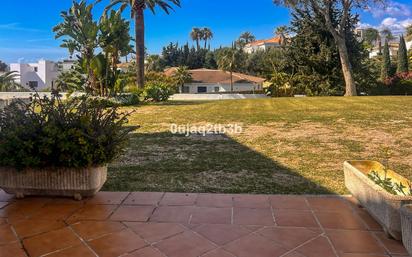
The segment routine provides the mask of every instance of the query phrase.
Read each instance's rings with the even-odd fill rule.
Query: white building
[[[230,73],[221,70],[199,69],[189,70],[193,80],[189,83],[187,83],[180,89],[181,93],[186,93],[195,94],[231,92],[231,78]],[[259,91],[263,90],[263,83],[265,79],[257,77],[234,72],[232,75],[233,85],[233,92],[252,92]],[[172,76],[176,70],[176,68],[170,68],[165,71],[166,76]]]
[[[26,88],[35,88],[36,90],[40,90],[49,88],[53,88],[53,84],[57,77],[59,73],[59,68],[57,63],[51,61],[41,60],[37,63],[14,63],[10,64],[10,71],[16,71],[19,75],[16,81],[18,83],[22,86]]]
[[[249,54],[255,52],[259,50],[266,50],[271,47],[280,47],[282,43],[282,38],[280,37],[276,37],[266,40],[259,40],[252,42],[248,44],[243,48],[244,52],[249,53]]]

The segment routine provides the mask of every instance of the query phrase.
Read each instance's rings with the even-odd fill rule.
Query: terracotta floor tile
[[[125,198],[129,195],[129,192],[99,192],[93,197],[87,200],[86,204],[113,204],[113,205],[117,204],[121,204]]]
[[[232,220],[232,208],[223,208],[201,207],[195,207],[192,212],[192,217],[190,223],[193,224],[231,224]]]
[[[273,218],[272,213],[270,209],[261,209],[239,208],[234,208],[233,221],[234,224],[245,225],[264,225],[271,226],[275,224]]]
[[[313,212],[308,211],[294,210],[274,210],[274,213],[276,224],[280,226],[306,227],[319,227],[319,226],[314,217],[312,213]]]
[[[127,222],[124,224],[128,227],[147,241],[151,243],[159,242],[164,239],[183,232],[186,231],[184,227],[178,224],[170,223],[149,223],[131,222]]]
[[[67,219],[67,222],[72,223],[74,223],[78,221],[87,220],[107,220],[117,207],[117,205],[85,205],[85,206],[77,211],[71,216]]]
[[[15,200],[14,195],[10,194],[8,194],[2,190],[0,188],[0,201],[2,202],[6,202],[13,201]]]
[[[194,205],[196,201],[198,194],[186,193],[166,193],[160,203],[160,205],[177,206],[187,206]]]
[[[122,231],[114,233],[92,240],[88,242],[89,246],[101,257],[116,257],[128,253],[130,253],[138,249],[142,248],[147,245],[140,237],[130,230],[128,229]]]
[[[332,247],[326,237],[321,236],[309,242],[298,248],[296,251],[302,254],[307,257],[336,257]]]
[[[51,201],[46,205],[61,204],[76,205],[81,206],[85,204],[88,201],[84,199],[82,200],[75,200],[74,198],[62,197],[55,197],[57,198],[52,198]]]
[[[126,199],[123,204],[126,205],[149,205],[154,206],[158,205],[164,194],[165,193],[155,192],[132,192]]]
[[[125,227],[122,223],[113,221],[82,221],[71,225],[75,232],[86,241],[97,238],[110,233],[118,232],[125,229]]]
[[[82,244],[75,246],[65,249],[61,251],[56,252],[46,256],[49,257],[95,257],[95,255],[88,247],[83,244]]]
[[[249,208],[269,208],[270,206],[269,201],[269,197],[265,195],[235,195],[233,198],[234,207]]]
[[[364,209],[359,209],[357,212],[357,213],[361,219],[365,222],[369,230],[378,231],[383,231],[382,227],[368,212]]]
[[[188,223],[189,219],[194,207],[188,206],[163,206],[156,208],[156,209],[150,219],[151,222],[161,222],[180,223]]]
[[[22,239],[26,238],[50,231],[58,229],[60,229],[66,226],[64,222],[63,221],[51,220],[27,219],[29,220],[23,220],[14,224],[13,225],[14,228],[18,236]]]
[[[66,227],[66,228],[61,229],[42,234],[23,240],[23,244],[26,250],[27,250],[31,257],[36,257],[62,249],[81,244],[81,242],[77,236],[73,232],[71,229]]]
[[[371,233],[367,231],[345,230],[327,230],[326,232],[329,238],[331,239],[332,243],[338,252],[339,254],[346,253],[358,253],[381,254],[385,254],[385,250],[380,246],[378,242]]]
[[[7,223],[6,220],[6,218],[0,218],[0,225],[2,225],[6,223]]]
[[[214,249],[216,247],[212,243],[205,239],[200,237],[192,232],[188,231],[177,235],[155,244],[155,247],[159,249],[160,251],[164,253],[169,257],[196,257],[201,255],[209,251]]]
[[[164,255],[158,250],[150,246],[149,246],[136,251],[132,253],[126,255],[121,257],[164,257]]]
[[[46,205],[30,216],[31,219],[35,219],[54,220],[65,220],[70,216],[77,210],[81,207],[77,205],[63,204],[53,204],[51,205]]]
[[[390,257],[387,255],[379,255],[371,254],[373,255],[367,254],[361,254],[345,253],[347,254],[342,254],[338,257]],[[403,256],[393,256],[396,257],[403,257]],[[408,257],[409,256],[405,256],[404,257]]]
[[[218,245],[224,245],[241,237],[249,234],[252,232],[240,226],[236,225],[203,225],[192,229],[196,232]]]
[[[287,249],[276,243],[272,241],[261,236],[255,235],[252,234],[230,243],[223,247],[227,251],[239,257],[277,257],[287,252]]]
[[[282,227],[274,227],[270,228],[265,228],[257,232],[266,238],[274,241],[284,246],[289,249],[292,249],[318,236],[321,234],[321,230],[314,230],[306,228]]]
[[[283,256],[284,257],[307,257],[297,252],[292,252],[290,253],[289,253]]]
[[[120,206],[119,208],[115,210],[115,211],[110,218],[111,220],[120,221],[140,221],[144,222],[148,220],[151,215],[156,207],[154,206]]]
[[[319,221],[324,228],[333,229],[349,229],[362,230],[366,230],[367,228],[361,219],[357,216],[355,212],[314,212],[317,217]]]
[[[206,207],[233,207],[233,197],[232,195],[218,194],[199,194],[196,203],[197,206]]]
[[[21,246],[20,243],[11,243],[13,244],[0,245],[0,257],[25,257],[27,256]]]
[[[0,225],[0,245],[14,242],[18,241],[18,239],[15,235],[13,231],[11,226],[8,224],[2,224],[4,225]]]
[[[277,195],[275,196],[270,196],[269,198],[271,205],[274,209],[286,209],[305,210],[309,210],[309,206],[308,205],[305,197],[303,196],[285,196]]]
[[[34,198],[30,198],[31,202],[26,199],[15,201],[0,210],[0,217],[7,217],[7,218],[15,220],[20,219],[24,219],[35,213],[43,207],[47,202],[47,200],[43,199]]]
[[[339,197],[321,197],[315,196],[313,197],[307,197],[307,200],[309,204],[310,208],[316,211],[338,211],[336,212],[348,211],[352,212],[353,208],[347,202],[347,201]]]
[[[408,253],[401,242],[391,239],[387,238],[383,232],[375,232],[375,234],[383,244],[390,254],[407,255],[408,255]]]
[[[204,257],[234,257],[234,255],[230,254],[231,253],[225,251],[222,249],[217,249],[215,250],[214,250],[204,255],[201,256]]]

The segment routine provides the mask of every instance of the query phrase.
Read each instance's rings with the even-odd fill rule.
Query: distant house
[[[283,42],[281,37],[275,37],[270,39],[264,40],[258,40],[245,45],[244,49],[243,47],[244,52],[249,53],[249,54],[255,52],[259,50],[266,50],[270,48],[271,47],[279,47],[281,46]]]
[[[10,64],[10,71],[14,71],[18,73],[20,77],[17,77],[16,82],[22,86],[28,88],[35,88],[39,90],[47,88],[52,88],[55,79],[57,78],[59,70],[58,66],[55,62],[43,60],[41,60],[36,63],[14,63]]]
[[[192,82],[184,84],[181,89],[180,88],[181,93],[189,93],[193,94],[202,93],[208,93],[231,92],[231,80],[230,73],[221,70],[201,69],[195,69],[190,71],[192,78]],[[233,92],[252,92],[262,90],[262,86],[265,79],[258,77],[243,74],[239,73],[233,73]],[[168,76],[172,76],[176,70],[176,68],[170,68],[165,70],[165,74]]]

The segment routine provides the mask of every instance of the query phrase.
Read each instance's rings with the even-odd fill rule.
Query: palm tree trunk
[[[205,39],[204,42],[204,49],[207,49],[207,39]]]
[[[196,39],[197,48],[198,52],[200,48],[199,39]]]
[[[145,33],[144,14],[144,10],[142,9],[137,9],[135,12],[135,30],[136,52],[136,82],[137,88],[143,88],[144,86],[144,70],[145,48]]]

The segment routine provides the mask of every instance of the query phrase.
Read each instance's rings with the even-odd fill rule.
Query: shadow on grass
[[[202,100],[189,100],[185,101],[181,100],[168,100],[170,101],[154,103],[149,103],[153,105],[166,106],[176,106],[193,105],[198,105],[212,102],[214,101]]]
[[[170,133],[159,133],[149,134],[137,133],[132,136],[130,147],[124,156],[117,162],[110,165],[108,179],[103,190],[116,191],[152,191],[185,192],[239,193],[286,194],[332,194],[329,190],[301,176],[298,171],[292,170],[236,141],[228,135],[194,135],[187,137]]]

